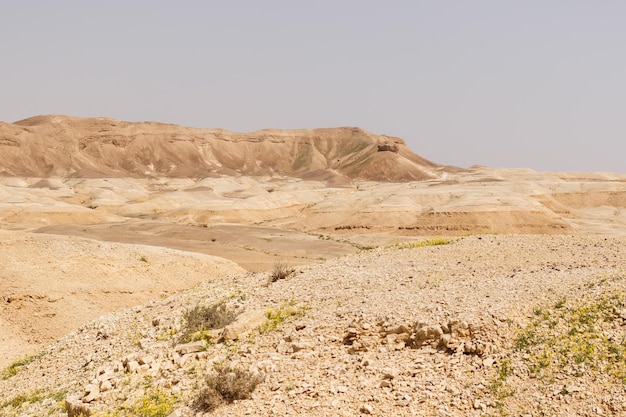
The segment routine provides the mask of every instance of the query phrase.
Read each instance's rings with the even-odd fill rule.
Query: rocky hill
[[[299,130],[263,130],[246,134],[217,129],[199,129],[152,122],[133,123],[104,118],[79,118],[64,116],[39,116],[12,123],[0,123],[0,175],[35,177],[182,177],[197,178],[220,175],[247,175],[262,176],[273,175],[341,181],[352,179],[384,181],[400,181],[419,180],[439,177],[443,167],[414,154],[400,138],[375,135],[358,128],[338,128]]]

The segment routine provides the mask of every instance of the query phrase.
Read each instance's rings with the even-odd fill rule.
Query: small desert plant
[[[4,409],[8,407],[13,407],[14,409],[18,409],[25,403],[34,403],[42,401],[44,397],[39,390],[20,394],[0,402],[0,410]]]
[[[168,417],[174,410],[174,398],[168,394],[160,390],[156,389],[148,393],[134,403],[130,411],[131,415],[139,417]]]
[[[609,293],[605,295],[598,295],[594,297],[584,297],[571,303],[564,299],[560,300],[552,307],[536,308],[534,318],[527,327],[518,332],[514,342],[516,349],[526,354],[526,363],[531,374],[538,376],[551,376],[558,372],[566,371],[574,375],[582,369],[592,372],[608,374],[626,383],[626,339],[612,336],[612,326],[622,321],[618,313],[626,303],[626,298],[624,294]]]
[[[127,416],[140,417],[167,417],[173,413],[176,400],[176,398],[165,392],[159,389],[155,389],[148,392],[138,399],[128,408],[113,410],[115,411],[97,413],[94,417],[123,417]]]
[[[157,336],[157,340],[160,341],[164,341],[172,339],[174,335],[178,334],[178,329],[170,327],[161,331]]]
[[[506,382],[508,377],[512,374],[513,371],[510,359],[504,359],[497,365],[497,372],[495,378],[491,382],[488,387],[490,391],[497,399],[502,400],[507,397],[514,395],[515,391],[514,389],[508,386]]]
[[[197,398],[196,403],[199,408],[203,410],[212,410],[225,403],[231,403],[236,400],[248,399],[258,384],[262,382],[261,377],[241,368],[231,368],[221,364],[215,366],[214,370],[206,379],[205,386],[200,392]]]
[[[52,399],[56,402],[49,414],[60,409],[58,405],[65,397],[67,391],[44,392],[40,390],[36,390],[25,393],[22,393],[7,399],[0,401],[0,414],[5,415],[1,412],[9,407],[15,410],[19,410],[25,402],[30,404],[42,402],[47,399]]]
[[[433,246],[446,245],[452,243],[456,241],[456,239],[440,237],[435,237],[437,238],[433,238],[426,240],[423,244],[423,246]]]
[[[432,288],[430,289],[438,288],[444,280],[444,276],[441,274],[436,275],[432,274],[430,274],[426,280],[424,282],[420,283],[419,288],[421,289]]]
[[[434,237],[426,240],[409,242],[398,243],[392,246],[391,245],[391,249],[399,250],[400,249],[409,249],[420,248],[424,247],[445,245],[453,243],[460,239],[454,238]]]
[[[26,356],[17,359],[12,362],[2,371],[1,378],[5,380],[17,374],[21,368],[27,365],[43,355],[43,352],[35,355]]]
[[[288,278],[292,274],[296,271],[293,268],[289,267],[287,263],[286,263],[281,260],[274,262],[274,267],[270,276],[270,282],[275,282],[279,280]]]
[[[205,338],[207,330],[223,328],[234,321],[239,313],[231,309],[223,302],[219,302],[210,306],[197,306],[188,310],[183,317],[185,322],[181,331],[180,339],[184,341],[191,341],[194,334],[199,335],[196,339]]]
[[[266,320],[259,328],[259,332],[263,333],[271,331],[277,328],[282,323],[289,318],[295,316],[299,317],[304,315],[305,311],[305,307],[296,307],[296,302],[292,300],[284,303],[277,309],[273,308],[268,309],[265,313]]]

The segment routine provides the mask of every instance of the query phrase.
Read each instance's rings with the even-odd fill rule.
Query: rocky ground
[[[134,308],[110,314],[90,322],[36,354],[22,358],[4,369],[0,383],[0,416],[67,416],[85,414],[105,416],[301,415],[322,416],[381,415],[456,416],[518,415],[587,416],[625,414],[625,341],[626,238],[617,236],[523,235],[490,234],[415,242],[363,251],[311,266],[298,268],[286,278],[272,282],[269,272],[211,276],[198,286]],[[219,305],[238,316],[235,323],[186,335],[193,307]],[[249,398],[219,404],[220,397],[206,390],[210,382],[229,380],[241,374],[245,381],[261,381]],[[245,384],[235,379],[235,392],[243,392]],[[203,409],[200,398],[211,406]]]

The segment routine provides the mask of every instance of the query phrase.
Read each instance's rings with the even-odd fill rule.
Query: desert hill
[[[42,115],[11,124],[0,123],[0,353],[0,415],[74,417],[83,414],[101,417],[129,415],[180,417],[212,415],[300,415],[323,416],[390,415],[455,416],[514,415],[624,415],[625,299],[626,174],[555,172],[479,167],[463,170],[433,164],[410,152],[400,139],[373,135],[357,128],[280,131],[267,130],[246,134],[161,124]],[[196,403],[211,376],[229,379],[238,372],[261,383],[249,398],[204,408]],[[237,320],[188,333],[189,323],[203,315],[197,311],[221,311]],[[284,279],[269,279],[280,264],[286,272]]]
[[[134,123],[105,118],[79,118],[64,116],[37,116],[10,124],[0,122],[0,175],[11,176],[46,177],[52,176],[93,178],[98,177],[183,177],[198,178],[220,175],[275,175],[314,179],[397,181],[419,180],[438,177],[443,167],[414,154],[401,139],[387,136],[377,136],[358,128],[336,128],[301,130],[263,130],[246,134],[217,129],[200,129],[150,122]]]

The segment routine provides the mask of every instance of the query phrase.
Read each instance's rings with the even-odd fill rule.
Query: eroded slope
[[[199,178],[220,175],[280,175],[313,179],[322,178],[340,182],[356,179],[383,181],[408,181],[439,177],[444,168],[415,154],[399,138],[375,135],[358,128],[335,128],[299,130],[265,130],[249,133],[236,133],[218,129],[198,129],[151,122],[133,123],[104,118],[79,118],[64,116],[38,116],[11,124],[0,122],[0,175],[43,177],[53,176],[90,177],[183,177]]]

